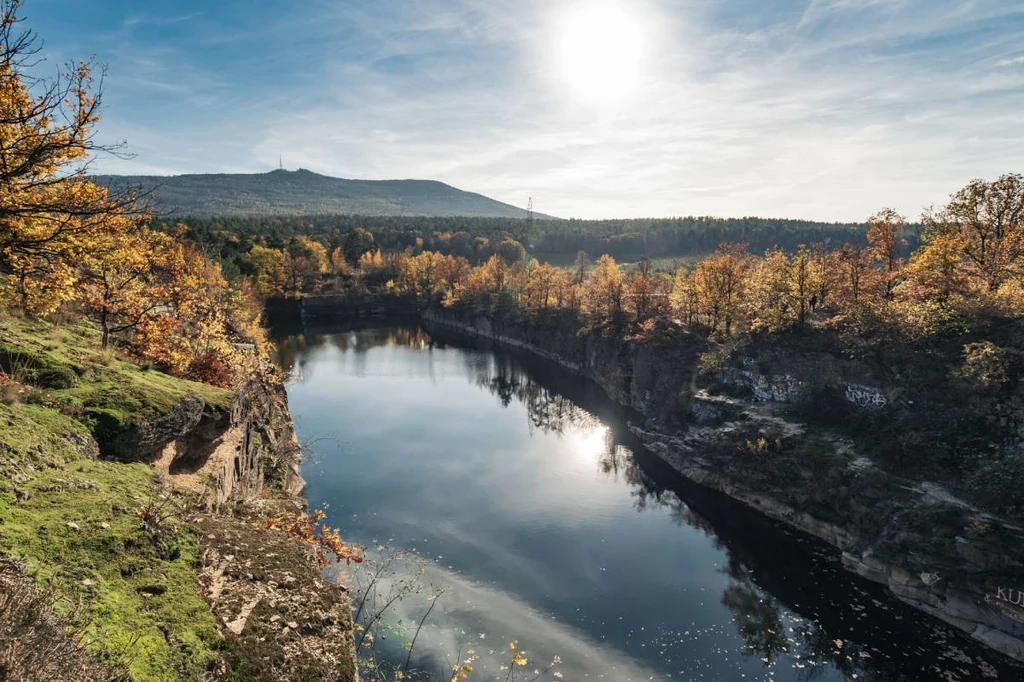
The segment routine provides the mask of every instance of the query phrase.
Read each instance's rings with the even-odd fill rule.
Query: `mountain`
[[[92,179],[98,184],[112,188],[135,187],[150,192],[149,202],[157,216],[240,216],[357,215],[398,216],[527,218],[527,211],[474,193],[467,192],[437,181],[411,180],[370,181],[335,178],[300,169],[296,171],[277,170],[262,174],[203,174],[168,176],[96,176]]]

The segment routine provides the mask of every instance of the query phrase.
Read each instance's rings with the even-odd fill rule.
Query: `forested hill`
[[[96,184],[113,187],[138,187],[150,192],[150,203],[156,215],[231,216],[367,215],[372,216],[457,216],[503,218],[526,218],[525,210],[474,193],[463,191],[440,182],[420,180],[398,180],[376,181],[334,178],[303,170],[294,171],[277,170],[263,174],[219,174],[164,176],[95,176]]]

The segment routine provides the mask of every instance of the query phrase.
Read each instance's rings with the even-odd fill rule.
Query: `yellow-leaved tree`
[[[98,146],[93,136],[101,98],[93,80],[91,63],[81,62],[68,64],[52,79],[38,79],[29,74],[39,47],[34,33],[21,27],[18,0],[4,0],[0,5],[0,273],[4,303],[19,305],[30,313],[48,313],[76,296],[77,266],[84,256],[100,250],[122,230],[136,225],[140,216],[133,196],[128,193],[116,195],[87,180],[89,161],[100,151],[118,152],[116,148]]]

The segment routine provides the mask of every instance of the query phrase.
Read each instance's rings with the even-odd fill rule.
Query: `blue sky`
[[[134,160],[98,159],[96,171],[116,173],[265,172],[279,163],[341,177],[435,179],[521,206],[532,196],[538,211],[565,217],[654,217],[678,215],[765,216],[857,221],[887,205],[913,216],[974,178],[1024,171],[1024,2],[1017,0],[304,0],[300,2],[161,0],[26,0],[23,15],[44,40],[50,62],[93,55],[108,67],[101,138],[127,141]]]

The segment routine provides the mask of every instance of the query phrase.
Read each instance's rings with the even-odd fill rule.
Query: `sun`
[[[629,97],[638,86],[642,78],[645,53],[645,33],[640,16],[625,3],[595,2],[578,6],[564,14],[559,21],[558,52],[556,57],[560,78],[574,96],[596,104],[605,104]]]

